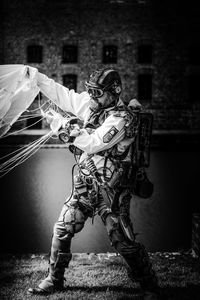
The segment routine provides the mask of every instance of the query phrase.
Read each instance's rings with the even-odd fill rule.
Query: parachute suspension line
[[[12,157],[8,160],[0,165],[0,175],[1,173],[0,178],[4,176],[14,168],[24,162],[28,159],[34,154],[41,148],[43,144],[49,140],[52,134],[51,130],[50,132],[40,138],[32,143],[27,145],[23,148],[25,149],[19,152],[19,153]]]
[[[38,93],[38,107],[34,109],[31,109],[31,110],[27,108],[25,111],[26,112],[31,112],[31,113],[35,111],[40,110],[41,107],[46,105],[46,102],[44,102],[41,106],[41,100],[40,93]],[[49,98],[47,101],[48,102],[50,102]],[[36,99],[33,101],[34,102]]]
[[[14,151],[12,151],[12,152],[5,155],[1,157],[0,156],[0,161],[5,159],[6,158],[11,156],[15,154],[16,153],[21,152],[19,153],[24,153],[24,150],[25,152],[27,148],[30,147],[36,143],[36,141],[38,141],[42,138],[45,136],[43,136],[41,137],[37,140],[36,140],[33,141],[28,144],[24,145],[20,147]],[[48,134],[52,134],[50,131]]]
[[[36,124],[45,118],[41,113],[39,114],[35,114],[35,115],[33,114],[20,116],[18,120],[17,119],[15,123],[25,121],[32,118],[40,116],[42,117],[34,123],[28,126],[26,126],[18,130],[10,132],[10,131],[6,134],[0,137],[2,139],[8,137],[8,136],[17,134],[30,127]],[[51,106],[50,100],[49,102],[48,100],[49,104],[48,102],[48,107],[45,108],[44,112],[48,111]],[[9,123],[5,123],[4,126],[9,125],[10,125]],[[32,110],[25,110],[28,112],[32,112]],[[37,110],[39,109],[38,107]]]
[[[29,116],[28,114],[22,115],[19,119],[20,122],[23,116],[25,118],[22,120],[26,120],[27,117],[27,119],[32,118],[33,118],[37,116],[43,116],[44,113],[48,111],[51,107],[52,106],[49,100],[48,102],[48,106],[44,109],[41,108],[45,105],[47,104],[45,103],[37,108],[38,109],[32,110],[26,110],[26,112],[30,112]],[[37,113],[33,114],[34,111],[40,111]]]
[[[48,137],[44,136],[43,137],[35,141],[30,145],[26,145],[26,147],[20,152],[16,155],[12,157],[8,160],[0,165],[0,173],[7,171],[11,166],[15,167],[15,166],[24,161],[24,159],[28,158],[33,150],[36,149],[38,150],[38,146],[43,143],[48,139],[46,138]],[[12,164],[16,163],[15,164],[15,165]]]
[[[33,114],[29,115],[24,115],[19,118],[16,122],[17,123],[18,122],[25,121],[29,119],[33,119],[33,118],[41,116],[41,114]]]
[[[38,104],[40,111],[41,109],[42,106],[41,105],[41,95],[39,91],[38,96]]]
[[[35,122],[28,126],[24,127],[21,129],[17,130],[13,132],[11,132],[1,137],[1,139],[3,138],[17,134],[25,130],[38,123],[44,119],[45,119],[45,117],[40,115],[38,115],[42,117],[41,118]],[[27,116],[24,116],[24,119],[17,120],[15,123],[19,122],[17,121],[22,121],[27,120],[31,118],[32,118],[36,117],[34,115],[32,116],[31,114],[31,117],[25,118]],[[49,105],[45,110],[44,112],[48,111],[51,106],[50,103]]]
[[[37,140],[30,143],[21,147],[15,151],[12,152],[2,157],[0,157],[0,178],[4,176],[13,169],[24,162],[28,159],[34,154],[53,136],[53,132],[49,130],[49,132],[38,139]],[[44,119],[46,119],[45,114],[52,108],[54,111],[59,112],[60,108],[54,103],[49,99],[42,104],[41,103],[41,98],[39,93],[38,98],[38,106],[36,109],[28,110],[28,109],[23,112],[27,113],[27,116],[26,114],[20,115],[16,122],[25,121],[32,118],[40,116],[41,118],[32,124],[23,128],[19,130],[13,131],[2,136],[0,138],[4,138],[13,135],[15,135],[21,132],[39,122]],[[8,123],[3,125],[11,125]]]
[[[23,120],[23,121],[27,119],[32,118],[39,116],[43,116],[43,113],[47,111],[51,108],[52,105],[50,100],[48,100],[48,106],[44,109],[41,108],[43,107],[47,104],[45,103],[44,102],[41,106],[39,102],[39,107],[35,109],[31,110],[28,110],[24,111],[29,113],[31,114],[27,114],[21,115],[17,121],[19,121]],[[38,111],[38,112],[34,114],[35,113],[32,113],[36,111]]]
[[[24,127],[23,128],[13,132],[11,132],[1,137],[1,139],[5,138],[9,136],[15,135],[23,131],[28,128],[29,128],[34,125],[38,123],[43,119],[45,118],[43,117],[40,118],[40,119],[28,126]]]

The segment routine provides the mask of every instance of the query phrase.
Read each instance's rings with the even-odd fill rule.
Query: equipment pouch
[[[135,182],[134,183],[134,191],[135,195],[136,195],[142,198],[147,198],[151,197],[153,193],[154,187],[153,183],[149,180],[146,173],[144,168],[139,168],[136,174]]]
[[[133,185],[134,180],[135,176],[135,168],[133,168],[129,162],[122,161],[122,166],[123,172],[119,183],[120,187],[127,188],[131,189],[131,188]]]

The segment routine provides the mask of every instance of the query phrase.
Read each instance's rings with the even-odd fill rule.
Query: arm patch
[[[103,137],[103,142],[105,143],[109,143],[113,138],[119,131],[114,125]]]

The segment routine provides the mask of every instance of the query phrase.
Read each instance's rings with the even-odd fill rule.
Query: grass
[[[142,299],[138,284],[131,282],[127,276],[125,266],[121,257],[113,253],[101,254],[74,254],[69,267],[65,273],[66,282],[65,283],[65,290],[48,296],[32,296],[27,293],[28,288],[36,286],[45,277],[48,266],[48,261],[46,255],[33,255],[19,256],[9,255],[0,257],[0,300],[40,300],[44,299],[57,300],[65,299],[70,300],[82,300],[92,299],[105,300],[103,299],[115,300]],[[200,261],[190,253],[183,253],[179,252],[175,253],[162,253],[150,253],[151,260],[159,278],[159,282],[162,289],[162,299],[179,300],[200,300]]]

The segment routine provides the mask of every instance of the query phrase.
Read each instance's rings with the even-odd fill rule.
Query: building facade
[[[154,130],[198,131],[200,127],[200,103],[198,89],[200,82],[200,43],[197,38],[200,26],[199,16],[195,7],[185,10],[183,6],[179,7],[178,2],[171,4],[154,0],[81,0],[77,1],[69,0],[47,0],[18,1],[12,0],[4,3],[1,20],[2,24],[0,32],[1,38],[0,46],[1,64],[27,64],[37,68],[43,73],[61,83],[80,92],[84,90],[84,83],[91,71],[96,68],[111,66],[116,68],[121,73],[124,90],[122,96],[126,102],[136,97],[147,110],[152,112],[154,116]],[[44,122],[35,127],[43,128],[46,126]]]
[[[41,72],[61,83],[80,92],[84,90],[84,82],[93,69],[112,66],[120,72],[124,89],[122,96],[125,101],[136,98],[141,102],[146,110],[154,114],[151,162],[148,172],[149,178],[154,184],[154,193],[150,199],[141,199],[135,196],[131,204],[131,214],[135,231],[139,234],[138,238],[152,251],[186,249],[191,247],[191,234],[192,214],[200,212],[199,195],[199,180],[200,160],[199,156],[200,136],[200,98],[199,94],[200,78],[200,44],[199,37],[200,21],[198,9],[191,3],[184,9],[184,2],[179,7],[179,1],[138,0],[13,0],[5,1],[0,10],[0,64],[24,64],[38,68]],[[52,227],[65,200],[71,189],[71,169],[74,162],[72,154],[56,140],[51,140],[31,157],[0,179],[1,192],[3,196],[1,204],[0,231],[2,242],[1,252],[47,252],[49,249]],[[16,135],[0,140],[1,157],[6,155],[22,145],[41,137],[46,129],[47,125],[39,116],[13,124],[15,128],[29,126],[28,129]],[[93,226],[89,220],[82,234],[75,239],[73,252],[102,252],[113,251],[104,235],[105,228],[96,218]],[[41,103],[47,101],[42,94],[35,99],[32,108],[38,108]],[[17,234],[13,234],[13,227]]]

